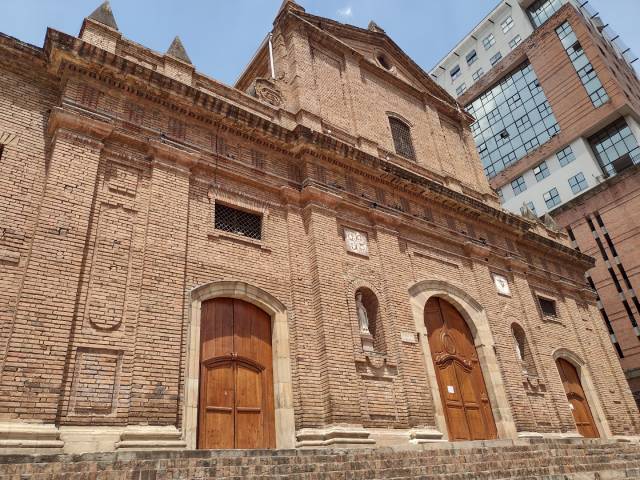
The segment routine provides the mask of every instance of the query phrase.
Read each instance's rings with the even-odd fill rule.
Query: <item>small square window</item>
[[[496,41],[494,36],[492,32],[483,39],[483,43],[485,50],[489,50],[495,43]]]
[[[523,192],[527,189],[526,183],[523,177],[521,176],[512,181],[511,184],[514,194],[517,195]]]
[[[253,239],[260,240],[262,235],[262,215],[253,213],[238,209],[222,204],[216,202],[214,208],[214,225],[216,229],[248,237]]]
[[[471,65],[478,59],[477,54],[475,49],[474,49],[466,55],[466,59],[467,65]]]
[[[561,166],[562,167],[563,167],[575,160],[575,156],[570,146],[567,146],[562,150],[556,153],[556,155],[558,159]]]
[[[576,194],[585,189],[589,186],[582,172],[579,173],[572,177],[567,180],[569,184],[573,193]]]
[[[514,26],[514,22],[512,16],[508,16],[505,20],[501,22],[501,26],[503,33],[507,33]]]
[[[456,65],[450,72],[451,79],[454,80],[458,78],[461,74],[461,70],[459,66],[460,65]]]
[[[545,160],[533,169],[534,174],[537,181],[540,181],[549,176],[549,170]]]
[[[538,297],[538,300],[542,314],[545,316],[553,317],[557,317],[556,301],[542,297]]]
[[[472,77],[474,81],[476,81],[484,75],[484,72],[482,68],[479,68],[477,71],[472,74]]]
[[[557,188],[554,188],[543,194],[543,198],[548,209],[550,209],[554,207],[559,204],[561,200]]]
[[[511,39],[509,43],[510,48],[513,49],[517,47],[521,42],[522,41],[520,35],[517,35]]]
[[[492,66],[494,66],[502,59],[502,55],[501,52],[498,52],[490,58],[490,62]]]
[[[463,83],[456,88],[456,95],[459,96],[463,94],[466,90],[466,85],[467,84]]]

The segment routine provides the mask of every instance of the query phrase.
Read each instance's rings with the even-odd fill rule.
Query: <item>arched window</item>
[[[514,347],[516,351],[516,355],[522,366],[524,375],[533,376],[533,377],[537,376],[537,372],[531,351],[527,342],[525,333],[521,326],[515,323],[511,327],[514,344]]]
[[[369,351],[384,352],[386,348],[384,337],[384,331],[380,312],[379,303],[376,296],[369,288],[361,287],[356,290],[355,297],[356,307],[359,325],[359,330],[363,343],[363,348]]]
[[[407,124],[395,117],[389,117],[389,122],[394,143],[396,153],[411,160],[415,160],[415,153],[412,142],[410,128]]]

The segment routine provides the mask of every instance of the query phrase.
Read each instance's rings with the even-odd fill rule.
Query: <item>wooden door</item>
[[[428,334],[428,340],[435,369],[450,440],[475,440],[496,438],[497,432],[482,373],[471,333],[465,321],[457,310],[449,303],[439,298],[433,297],[425,305],[425,323]]]
[[[198,435],[198,448],[206,449],[249,448],[275,448],[275,426],[271,337],[271,319],[267,314],[253,305],[240,300],[221,298],[202,303],[201,324],[200,372],[200,393]]]
[[[580,381],[579,375],[575,367],[565,359],[560,358],[556,360],[557,366],[574,419],[578,431],[583,437],[590,438],[598,438],[599,436],[593,417]]]

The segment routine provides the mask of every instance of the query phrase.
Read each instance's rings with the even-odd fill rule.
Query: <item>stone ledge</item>
[[[61,453],[65,443],[60,439],[60,433],[56,426],[52,424],[32,424],[21,422],[0,422],[0,453],[4,454],[54,453]]]
[[[337,425],[319,429],[308,428],[302,429],[296,432],[296,446],[301,448],[308,447],[330,446],[334,445],[349,446],[375,445],[376,441],[370,438],[370,432],[359,426],[345,425]]]
[[[177,449],[186,448],[186,442],[182,437],[181,431],[172,426],[161,427],[147,426],[128,426],[122,432],[120,436],[120,440],[115,443],[115,450],[146,450]]]

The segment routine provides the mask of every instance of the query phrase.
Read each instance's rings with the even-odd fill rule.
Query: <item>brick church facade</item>
[[[233,88],[197,73],[178,38],[163,55],[130,41],[121,34],[107,3],[85,20],[78,38],[49,28],[43,49],[0,35],[0,451],[91,451],[142,448],[285,448],[350,445],[381,446],[444,440],[532,437],[630,437],[640,434],[638,412],[584,275],[594,260],[574,250],[550,219],[545,223],[504,212],[483,174],[468,126],[474,120],[374,23],[366,30],[315,16],[289,0],[279,10],[272,30]]]

